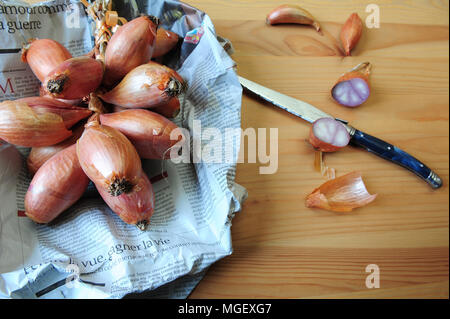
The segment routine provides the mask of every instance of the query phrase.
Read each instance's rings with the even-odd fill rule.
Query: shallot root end
[[[113,196],[118,196],[124,193],[128,193],[132,191],[133,187],[133,184],[129,182],[129,181],[123,178],[115,178],[113,182],[109,185],[108,190],[109,193]]]

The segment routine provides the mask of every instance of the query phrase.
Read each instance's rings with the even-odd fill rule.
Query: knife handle
[[[399,165],[413,172],[424,180],[432,187],[436,189],[442,186],[443,183],[441,178],[434,172],[424,164],[412,156],[393,145],[358,130],[353,127],[346,125],[351,137],[350,143],[363,148],[372,153]]]

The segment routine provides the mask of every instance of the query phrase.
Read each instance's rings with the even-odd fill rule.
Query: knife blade
[[[376,155],[401,166],[411,171],[428,183],[431,187],[436,189],[442,186],[442,179],[434,172],[424,164],[409,154],[395,146],[375,137],[361,131],[351,126],[345,121],[340,119],[336,119],[344,124],[348,131],[351,137],[350,144],[360,147]],[[334,118],[334,117],[307,103],[263,86],[245,78],[238,76],[239,81],[243,87],[261,98],[282,109],[311,123],[321,118],[325,117]]]

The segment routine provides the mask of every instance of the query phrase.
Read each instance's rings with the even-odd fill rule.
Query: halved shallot
[[[138,66],[128,73],[117,86],[107,93],[97,95],[105,102],[127,108],[151,108],[163,105],[169,102],[170,99],[177,96],[185,89],[185,85],[184,81],[178,73],[168,67],[152,61],[151,62]]]
[[[326,152],[332,152],[336,151],[341,148],[347,146],[350,140],[350,136],[345,126],[340,122],[332,118],[322,118],[315,121],[311,127],[310,132],[309,138],[309,142],[319,151]]]
[[[364,103],[369,98],[370,92],[369,76],[371,71],[371,66],[370,62],[365,62],[359,64],[355,67],[341,76],[333,87],[331,93],[334,100],[343,106],[352,107],[356,107]]]
[[[375,199],[377,195],[371,195],[367,190],[359,172],[352,172],[343,176],[332,179],[326,182],[314,190],[306,199],[306,206],[309,208],[318,208],[338,212],[349,212],[356,208],[367,205]]]
[[[108,126],[100,125],[97,118],[90,118],[82,135],[77,142],[77,153],[81,166],[86,174],[98,187],[102,187],[113,196],[117,196],[123,193],[128,193],[132,191],[141,176],[142,167],[140,158],[135,148],[129,140],[118,130]]]
[[[125,135],[132,143],[135,147],[141,158],[150,159],[170,159],[170,150],[181,138],[172,141],[170,137],[172,131],[179,127],[163,116],[145,109],[129,109],[121,112],[105,114],[100,115],[101,124],[117,129]]]
[[[46,223],[50,222],[72,205],[80,198],[88,186],[89,180],[82,170],[77,157],[75,145],[72,145],[53,156],[40,168],[34,176],[31,182],[25,197],[25,207],[26,215],[34,221],[38,223]]]
[[[152,56],[156,42],[159,19],[153,16],[142,16],[132,20],[121,26],[118,29],[112,36],[108,43],[105,53],[105,76],[102,82],[108,86],[113,85],[120,81],[126,74],[134,68],[142,64],[149,62]]]
[[[61,116],[50,112],[45,112],[41,113],[34,110],[26,103],[18,101],[5,101],[0,104],[0,138],[12,144],[28,147],[43,146],[53,145],[66,139],[73,134],[68,130]]]
[[[106,190],[103,187],[96,185],[98,191],[105,202],[111,209],[115,213],[126,223],[136,225],[141,231],[145,230],[154,211],[154,195],[153,188],[144,171],[137,181],[133,190],[127,193],[123,193],[117,196],[113,196]]]
[[[60,64],[66,60],[72,58],[72,56],[66,48],[58,42],[51,39],[30,39],[28,43],[22,48],[22,61],[28,64],[32,71],[42,83],[49,72],[50,72]]]
[[[99,60],[88,57],[82,56],[69,59],[60,64],[48,74],[43,81],[43,85],[45,92],[55,98],[70,99],[81,99],[98,88],[102,81],[103,75],[103,63]]]

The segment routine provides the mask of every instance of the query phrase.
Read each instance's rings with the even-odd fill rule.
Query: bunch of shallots
[[[27,161],[29,172],[33,177],[25,198],[26,215],[38,223],[49,223],[81,198],[91,180],[105,202],[124,222],[136,225],[141,231],[145,229],[154,210],[154,196],[152,186],[141,165],[141,159],[170,159],[171,150],[181,139],[179,133],[175,134],[179,139],[171,139],[171,133],[179,127],[165,117],[176,117],[180,108],[178,97],[186,87],[185,82],[177,72],[152,60],[165,54],[175,47],[179,39],[178,35],[158,27],[159,19],[152,16],[142,16],[128,22],[120,17],[121,25],[103,25],[101,30],[107,30],[110,35],[108,42],[96,43],[92,52],[96,52],[100,46],[105,49],[103,55],[91,54],[75,57],[61,44],[51,39],[32,39],[22,49],[22,60],[27,63],[41,83],[40,96],[0,102],[0,140],[13,144],[32,148]]]

